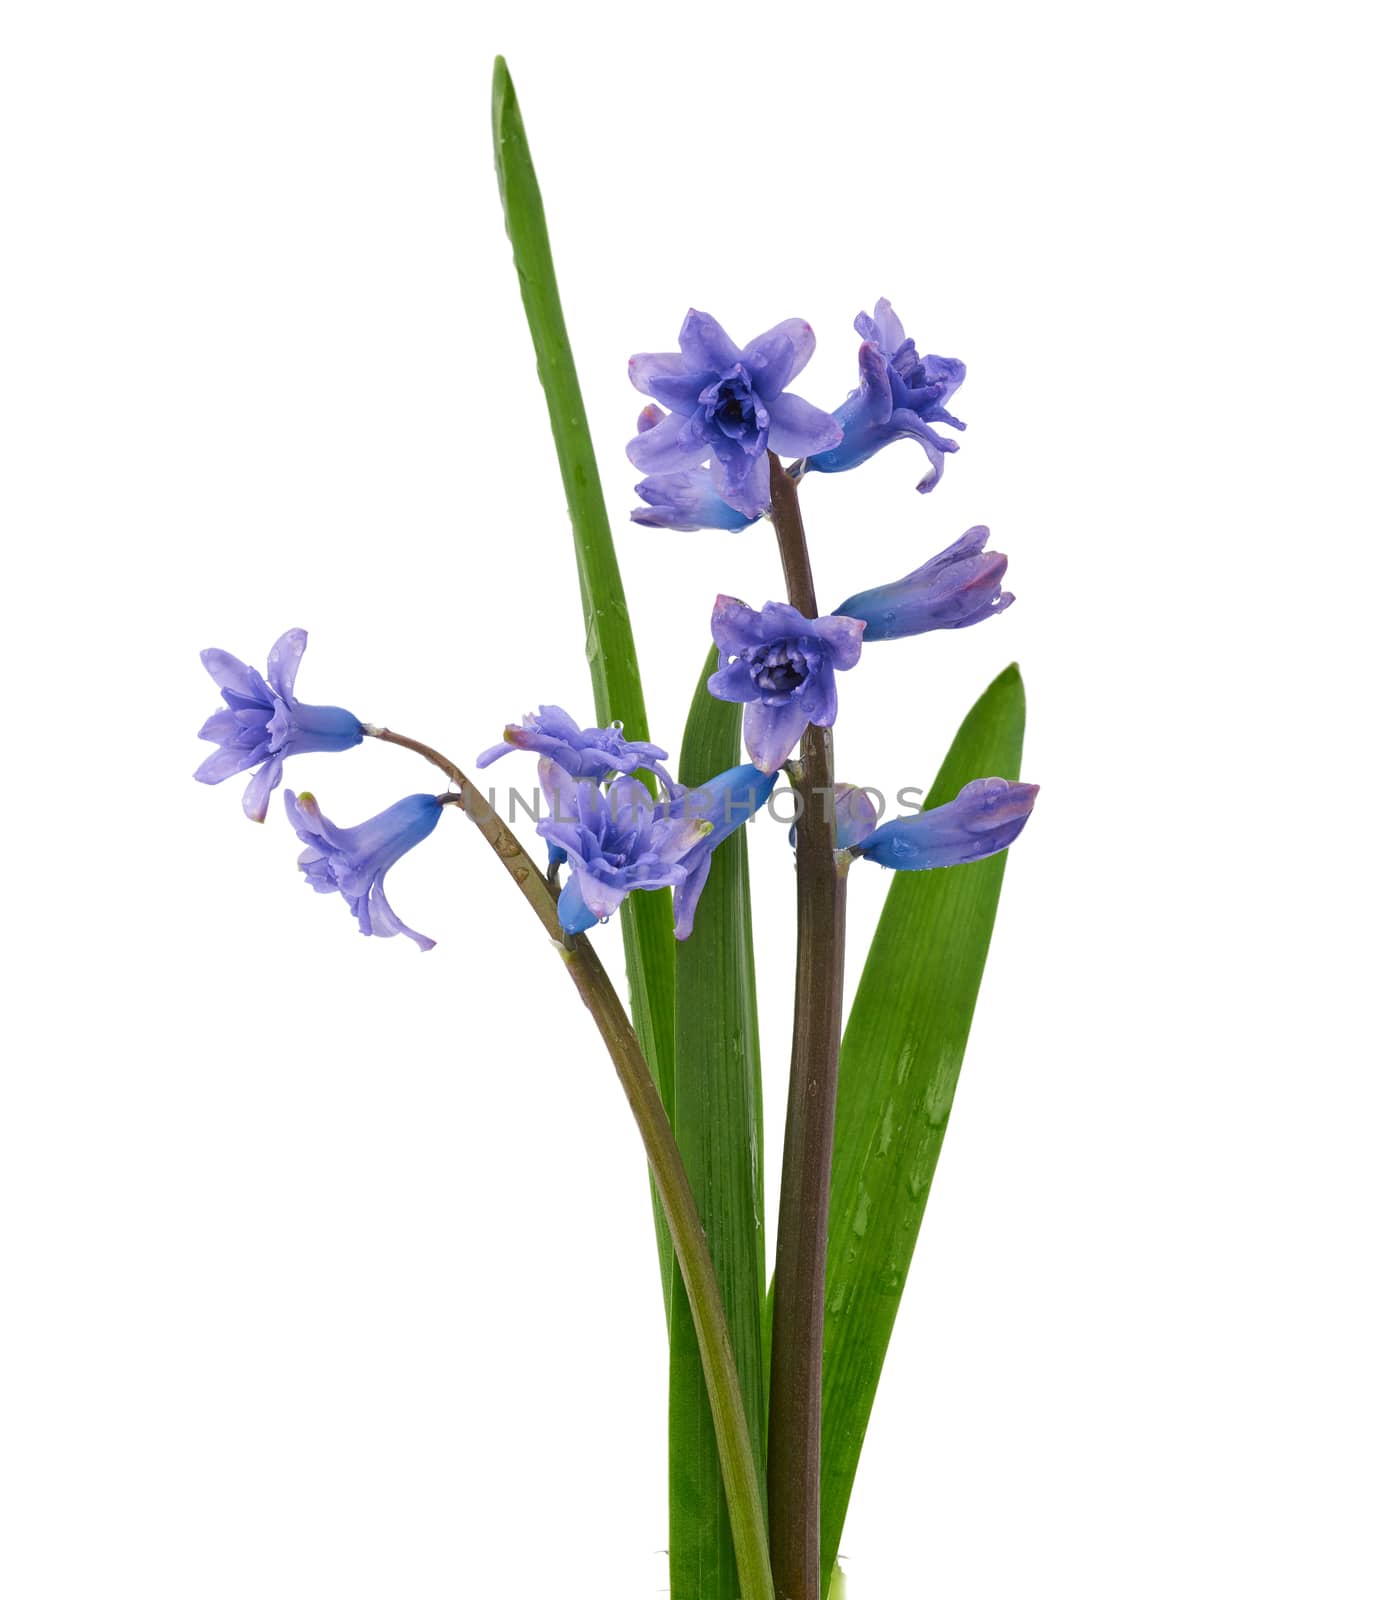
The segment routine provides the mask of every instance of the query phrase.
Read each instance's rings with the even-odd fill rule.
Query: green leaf
[[[503,57],[496,57],[493,79],[492,122],[496,171],[519,284],[545,396],[572,525],[596,717],[601,724],[619,719],[629,739],[647,739],[647,721],[633,635],[585,411],[559,297],[541,195],[515,90]],[[623,903],[621,919],[633,1023],[665,1106],[672,1107],[675,1075],[673,940],[669,891],[632,894]],[[665,1304],[669,1304],[675,1265],[665,1225],[654,1204]]]
[[[824,1575],[834,1567],[861,1447],[949,1116],[991,936],[1006,859],[1006,851],[984,861],[936,871],[895,873],[843,1038],[831,1191],[823,1386],[821,1556]],[[986,776],[1018,777],[1025,718],[1025,695],[1015,664],[999,675],[965,718],[925,804],[929,808],[952,800],[964,783]]]
[[[717,847],[690,938],[676,946],[676,1040],[675,1129],[721,1288],[759,1473],[763,1474],[765,1405],[761,1359],[765,1282],[762,1175],[762,1110],[746,835],[742,827]],[[670,1555],[672,1600],[735,1600],[741,1594],[705,1384],[685,1293],[678,1277],[674,1289],[670,1329],[669,1423]],[[704,683],[719,661],[712,647],[688,716],[678,777],[692,787],[739,763],[741,708],[710,697]]]
[[[620,716],[633,739],[647,737],[643,700],[635,649],[594,453],[557,287],[541,196],[515,91],[503,57],[495,61],[492,105],[495,160],[506,223],[549,415],[574,534],[586,631],[586,647],[599,719]]]

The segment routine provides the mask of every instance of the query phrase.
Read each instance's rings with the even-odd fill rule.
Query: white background
[[[1017,606],[991,625],[879,648],[841,685],[840,774],[887,789],[928,782],[965,707],[1011,658],[1025,669],[1038,810],[1013,857],[968,1061],[844,1536],[853,1600],[1377,1595],[1377,1057],[1371,1035],[1377,798],[1373,677],[1377,331],[1369,72],[1361,5],[574,7],[465,21],[456,5],[314,5],[16,6],[0,47],[4,164],[3,330],[9,1011],[0,1156],[4,1517],[0,1587],[16,1600],[656,1594],[665,1589],[663,1340],[644,1173],[630,1122],[590,1024],[496,865],[456,817],[390,878],[394,905],[439,947],[358,938],[343,905],[308,893],[278,807],[262,830],[242,818],[238,784],[194,786],[195,730],[216,702],[196,650],[215,643],[257,662],[288,625],[312,631],[299,690],[439,743],[465,761],[539,700],[591,711],[565,514],[494,191],[487,118],[491,56],[507,51],[526,113],[641,648],[654,735],[675,747],[717,589],[760,602],[781,592],[769,534],[676,536],[631,527],[629,352],[669,347],[688,304],[712,310],[738,338],[803,314],[820,338],[798,392],[832,408],[854,381],[854,312],[887,293],[922,346],[970,363],[955,409],[971,426],[938,494],[915,496],[923,458],[905,445],[805,495],[823,599],[901,574],[980,520],[1009,555]],[[788,1032],[791,865],[778,829],[753,839],[770,1130],[779,1126]],[[372,746],[289,772],[347,823],[435,780],[405,753]],[[850,967],[857,973],[885,875],[853,874]]]

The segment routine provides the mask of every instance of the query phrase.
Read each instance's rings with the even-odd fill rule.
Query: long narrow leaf
[[[822,1438],[822,1565],[828,1577],[834,1564],[866,1427],[945,1132],[988,949],[1007,852],[981,862],[937,871],[895,874],[863,973],[842,1045],[830,1212]],[[984,776],[1018,777],[1025,718],[1025,695],[1015,664],[993,682],[963,722],[926,802],[927,808],[950,801],[965,783]]]
[[[494,66],[492,105],[493,142],[500,193],[523,301],[544,392],[572,524],[596,716],[602,724],[619,718],[629,739],[647,739],[647,720],[632,630],[589,429],[559,297],[541,195],[512,81],[502,56]],[[672,1107],[674,1087],[674,986],[670,897],[667,890],[630,895],[620,909],[633,1022],[665,1106]],[[654,1205],[665,1303],[669,1305],[674,1263],[665,1226]]]
[[[676,947],[676,1134],[706,1232],[724,1301],[759,1470],[762,1474],[765,1406],[761,1360],[765,1275],[762,1179],[762,1110],[746,835],[742,827],[719,846],[697,909],[693,935]],[[671,1594],[674,1600],[734,1600],[741,1593],[704,1380],[684,1289],[676,1279],[670,1327],[669,1452]],[[692,787],[739,763],[741,708],[710,697],[704,682],[719,660],[713,648],[692,703],[682,747],[679,780]]]

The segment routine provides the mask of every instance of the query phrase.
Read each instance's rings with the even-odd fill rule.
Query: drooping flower
[[[709,677],[707,688],[716,698],[744,704],[744,743],[752,760],[762,773],[779,770],[809,724],[831,727],[838,711],[834,673],[852,668],[859,659],[865,623],[843,615],[809,620],[790,604],[768,602],[760,613],[732,596],[719,595],[711,618],[711,633],[720,653],[720,669]]]
[[[835,473],[855,467],[898,438],[916,439],[927,456],[933,470],[916,487],[926,494],[940,481],[945,455],[959,448],[956,442],[937,433],[932,424],[940,421],[963,432],[965,425],[944,409],[967,373],[963,361],[929,354],[920,357],[888,301],[880,298],[872,317],[861,311],[854,324],[864,341],[859,353],[860,385],[833,414],[843,430],[841,444],[810,456],[806,469]]]
[[[211,715],[198,735],[221,746],[194,773],[196,780],[213,785],[252,767],[258,767],[244,794],[243,806],[250,819],[264,821],[270,794],[281,780],[283,762],[292,755],[316,751],[339,751],[361,743],[364,728],[353,714],[338,707],[305,705],[294,697],[295,677],[308,638],[304,629],[296,628],[285,632],[270,650],[266,681],[257,671],[221,649],[203,650],[201,660],[220,691],[227,707]]]
[[[753,764],[742,764],[720,774],[701,785],[677,789],[669,809],[673,815],[704,819],[711,824],[711,831],[694,845],[681,862],[688,872],[684,882],[675,887],[673,896],[674,934],[681,941],[692,933],[696,907],[710,871],[713,850],[760,809],[773,790],[778,772],[761,773]]]
[[[836,608],[835,615],[847,615],[865,622],[864,642],[901,638],[935,630],[967,627],[1000,613],[1011,604],[1015,596],[1001,589],[1008,558],[1001,553],[984,551],[989,529],[976,525],[945,550],[902,579],[856,594]]]
[[[663,475],[709,463],[713,492],[748,519],[758,516],[770,505],[768,450],[783,456],[805,456],[833,449],[842,440],[841,425],[829,415],[784,389],[803,369],[815,347],[815,336],[808,323],[799,318],[786,320],[740,349],[713,317],[693,309],[688,312],[679,335],[680,353],[643,353],[630,358],[629,373],[635,388],[668,408],[669,414],[630,441],[626,451],[632,463],[646,474]]]
[[[1009,846],[1021,832],[1034,805],[1039,786],[992,777],[968,783],[952,802],[889,822],[852,847],[852,852],[894,870],[923,870],[952,866],[982,859]]]
[[[401,800],[378,815],[353,828],[340,828],[323,815],[313,794],[285,791],[286,814],[306,848],[297,860],[311,886],[319,893],[341,892],[364,935],[388,937],[403,933],[426,952],[436,942],[402,924],[384,896],[384,876],[400,857],[430,835],[441,816],[442,798],[429,794],[416,794]]]
[[[565,851],[570,874],[559,897],[558,916],[567,933],[579,933],[612,914],[632,890],[680,886],[689,875],[684,859],[715,827],[708,817],[672,816],[668,804],[655,800],[636,777],[618,777],[605,792],[595,781],[574,778],[555,761],[545,756],[539,763],[539,779],[551,813],[537,824],[537,832],[552,846]]]
[[[715,493],[709,467],[703,465],[644,478],[635,486],[635,491],[646,504],[630,511],[631,520],[640,525],[688,532],[706,529],[722,529],[737,533],[758,519],[739,512]],[[660,407],[650,404],[640,412],[637,425],[639,433],[647,432],[666,417]]]
[[[868,789],[845,783],[835,783],[834,791],[836,832],[835,843],[837,850],[848,849],[871,835],[878,827],[878,810]],[[789,844],[795,849],[797,825],[794,821],[789,834]]]
[[[738,533],[758,519],[743,515],[714,493],[709,468],[701,466],[682,471],[646,477],[635,484],[635,492],[647,503],[630,511],[630,520],[639,525],[685,532],[716,528]]]
[[[654,772],[667,786],[673,781],[660,764],[669,755],[665,749],[645,741],[626,741],[621,724],[617,722],[607,727],[580,729],[573,718],[559,706],[541,705],[536,715],[526,713],[521,724],[506,725],[502,742],[483,751],[476,759],[481,768],[518,749],[552,759],[572,777],[603,782],[618,773],[631,773],[644,769]]]

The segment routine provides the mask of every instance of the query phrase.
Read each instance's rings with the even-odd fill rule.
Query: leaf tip
[[[991,694],[1012,694],[1024,709],[1026,704],[1025,685],[1019,665],[1015,660],[1002,670],[991,683],[985,692],[985,697]]]
[[[491,112],[496,156],[500,154],[503,137],[503,124],[516,110],[516,97],[505,57],[501,54],[495,56],[492,80]]]

